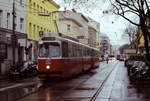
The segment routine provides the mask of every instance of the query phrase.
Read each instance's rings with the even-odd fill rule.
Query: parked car
[[[11,67],[8,73],[8,74],[10,78],[21,77],[26,77],[35,76],[38,72],[37,63],[32,61],[22,61],[24,62],[19,62],[14,66]]]
[[[124,65],[125,64],[126,67],[130,67],[133,63],[133,61],[143,61],[145,57],[144,56],[136,55],[132,55],[134,56],[130,56],[127,60],[126,58]]]
[[[134,61],[133,65],[130,69],[130,71],[129,75],[130,73],[129,77],[131,81],[134,81],[141,80],[149,78],[149,69],[148,65],[144,62],[140,61]]]

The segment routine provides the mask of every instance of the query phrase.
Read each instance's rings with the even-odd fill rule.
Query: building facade
[[[24,61],[26,57],[25,56],[25,51],[24,51],[26,39],[26,7],[24,6],[25,0],[19,0],[21,1],[13,0],[1,0],[0,3],[0,73],[3,74],[5,73],[12,63],[13,59],[16,63],[19,60]],[[15,27],[14,29],[16,38],[15,39],[15,46],[13,47],[12,40],[13,28],[13,17],[12,13],[14,12],[14,17]],[[13,58],[13,54],[12,49],[14,48],[15,49],[15,58],[14,60]],[[14,6],[14,10],[13,8]]]
[[[73,10],[74,11],[70,11],[66,10],[68,11],[59,11],[59,22],[58,26],[59,32],[71,37],[78,39],[81,43],[88,44],[88,20],[85,16],[80,13],[77,13],[77,12]]]
[[[100,49],[101,38],[100,40],[101,36],[100,38],[100,23],[99,23],[88,17],[89,22],[88,23],[90,30],[92,27],[93,31],[93,34],[95,34],[95,38],[93,38],[94,44],[93,42],[94,47]],[[89,41],[91,41],[91,38],[89,38]],[[90,33],[91,33],[91,32],[89,29]],[[95,31],[94,32],[94,30],[95,30]],[[94,37],[94,36],[93,35],[93,37]]]
[[[101,37],[101,54],[103,55],[107,55],[105,54],[109,55],[111,51],[111,45],[110,40],[107,35],[103,34]]]
[[[97,33],[96,29],[91,26],[89,26],[88,28],[88,32],[89,36],[88,34],[89,38],[88,36],[88,42],[89,46],[96,48],[97,42],[96,38],[97,38],[96,32]]]
[[[59,6],[52,0],[26,0],[26,4],[28,5],[26,9],[26,18],[27,34],[28,38],[27,45],[27,57],[28,55],[27,59],[29,60],[36,61],[37,59],[37,58],[38,52],[37,54],[38,47],[39,33],[40,31],[47,32],[56,32],[58,31],[57,27],[58,21],[58,15],[57,10],[58,12]]]

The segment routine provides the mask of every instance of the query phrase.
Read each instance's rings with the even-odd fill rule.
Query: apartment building
[[[78,14],[75,10],[71,11],[68,10],[64,11],[59,11],[59,22],[58,26],[59,32],[71,37],[78,39],[81,43],[86,44],[88,44],[88,20],[83,14],[79,13]]]
[[[19,0],[21,1],[15,0],[1,0],[0,3],[0,73],[3,74],[8,69],[10,64],[12,64],[13,57],[12,46],[12,41],[13,19],[13,14],[12,16],[13,10],[13,6],[14,6],[14,10],[15,28],[15,33],[16,35],[15,42],[16,40],[15,45],[15,62],[17,62],[19,60],[25,60],[25,51],[24,51],[26,39],[26,6],[24,6],[25,0]],[[13,4],[14,2],[14,5]]]
[[[93,46],[96,48],[100,49],[101,36],[100,38],[101,34],[100,33],[100,23],[99,23],[96,21],[88,17],[89,23],[88,21],[89,31],[89,35],[93,33],[93,37],[92,34],[90,38],[89,36],[89,43],[93,42],[92,43],[92,47]]]
[[[58,32],[57,25],[59,23],[58,20],[58,15],[57,10],[58,12],[59,6],[52,0],[26,0],[26,4],[28,5],[26,9],[26,23],[28,39],[27,44],[28,55],[27,59],[30,60],[35,61],[37,60],[38,52],[37,54],[38,47],[39,33],[40,31],[47,32]]]

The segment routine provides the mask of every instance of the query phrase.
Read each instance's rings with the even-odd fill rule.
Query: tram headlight
[[[49,70],[50,69],[50,65],[47,65],[46,68],[47,69]]]

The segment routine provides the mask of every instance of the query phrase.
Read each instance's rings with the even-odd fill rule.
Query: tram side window
[[[76,46],[72,45],[72,57],[76,56],[75,55],[75,47]]]
[[[76,57],[76,45],[73,45],[72,49],[73,53],[73,57]]]
[[[71,57],[74,57],[74,45],[72,45],[71,52]]]
[[[88,48],[86,48],[86,56],[88,56]]]
[[[92,49],[91,53],[91,57],[94,57],[94,50]]]
[[[86,48],[84,48],[84,56],[86,56]]]
[[[75,51],[75,56],[73,57],[77,57],[77,53],[78,49],[76,44],[75,46],[75,50],[74,53]]]
[[[82,57],[82,47],[79,47],[79,57]]]
[[[67,53],[69,52],[68,47],[68,42],[62,42],[62,57],[68,57],[69,54]]]
[[[81,49],[80,51],[80,46],[78,46],[77,49],[77,57],[78,57],[82,56],[80,54]]]
[[[68,57],[72,57],[72,44],[70,43],[68,43]]]

